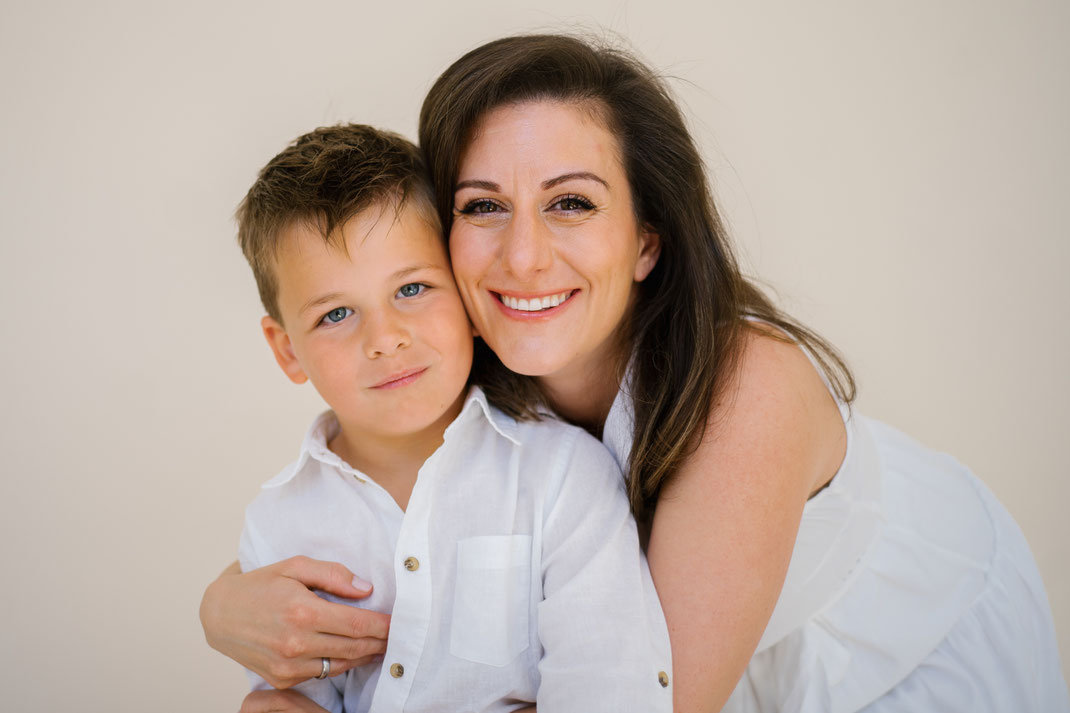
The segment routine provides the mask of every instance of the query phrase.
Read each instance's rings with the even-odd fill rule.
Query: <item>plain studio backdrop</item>
[[[311,387],[296,388],[280,373],[262,339],[254,281],[235,243],[232,213],[261,165],[298,135],[319,125],[358,120],[414,136],[420,101],[437,75],[454,59],[485,40],[522,31],[591,29],[620,38],[668,76],[689,117],[748,273],[759,276],[782,304],[841,348],[860,381],[859,408],[966,462],[996,493],[1026,531],[1046,582],[1066,663],[1070,656],[1070,487],[1067,482],[1070,225],[1070,3],[962,0],[886,2],[546,2],[526,7],[487,3],[251,2],[6,2],[0,12],[0,261],[3,485],[0,503],[3,638],[0,665],[5,710],[234,711],[246,688],[239,667],[206,646],[196,614],[203,587],[234,557],[245,505],[265,480],[295,457],[304,429],[321,406]]]

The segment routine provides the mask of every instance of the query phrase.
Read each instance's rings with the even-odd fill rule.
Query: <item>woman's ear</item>
[[[304,384],[308,379],[293,350],[292,345],[283,325],[270,316],[264,316],[261,321],[262,331],[280,367],[291,381],[296,384]]]
[[[653,230],[650,225],[644,225],[639,235],[640,247],[633,278],[635,282],[641,282],[648,276],[655,266],[660,256],[661,248],[660,235]]]

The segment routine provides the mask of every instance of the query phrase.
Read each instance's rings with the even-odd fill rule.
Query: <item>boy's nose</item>
[[[393,354],[399,350],[408,347],[411,343],[411,338],[408,331],[400,320],[393,316],[387,315],[377,315],[366,322],[366,337],[364,345],[366,356],[372,359]]]

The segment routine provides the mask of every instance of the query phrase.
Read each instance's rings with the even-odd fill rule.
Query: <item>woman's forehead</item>
[[[602,119],[603,112],[591,101],[584,102],[543,99],[498,106],[486,113],[476,125],[471,138],[461,156],[458,181],[482,178],[469,174],[490,171],[521,171],[539,174],[558,172],[563,173],[608,172],[621,167],[620,143]]]

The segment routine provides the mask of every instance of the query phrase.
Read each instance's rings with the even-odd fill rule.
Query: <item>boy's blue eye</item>
[[[426,287],[426,285],[419,283],[409,283],[404,285],[398,290],[398,294],[402,297],[414,297],[421,293]]]
[[[345,319],[352,311],[346,307],[340,307],[332,310],[324,316],[324,321],[332,323],[338,323]]]

